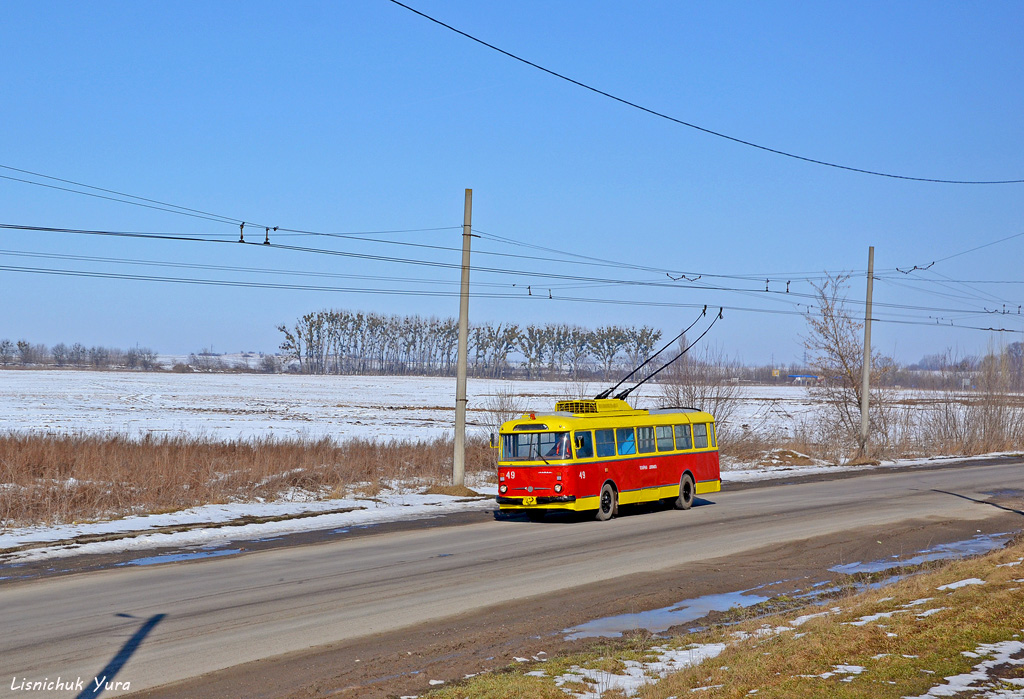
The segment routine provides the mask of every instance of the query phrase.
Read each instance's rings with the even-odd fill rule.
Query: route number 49
[[[584,471],[580,471],[579,474],[579,478],[582,480],[586,478],[586,472]]]

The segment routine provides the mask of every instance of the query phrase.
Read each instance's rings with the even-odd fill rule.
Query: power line
[[[276,226],[270,227],[195,209],[62,178],[0,164],[1,168],[137,200],[132,201],[4,175],[0,175],[1,179],[152,209],[235,226],[248,225],[258,232],[258,228],[273,229],[275,237],[289,237],[293,235],[311,236],[362,241],[452,252],[457,252],[461,249],[455,247],[405,241],[378,240],[364,236],[424,232],[438,232],[448,230],[460,230],[462,226],[452,226],[339,233]],[[486,250],[476,251],[478,255],[542,261],[563,264],[580,264],[579,259],[592,266],[631,269],[687,277],[707,277],[746,280],[759,280],[764,275],[722,275],[657,268],[598,258],[524,243],[500,236],[474,231],[487,239],[556,254],[572,259],[560,260]],[[234,241],[236,233],[203,233],[206,238],[223,238]]]
[[[778,281],[812,281],[826,278],[819,273],[793,272],[777,272],[731,275],[692,271],[684,271],[667,268],[633,264],[619,260],[610,260],[528,243],[514,239],[473,229],[482,238],[501,243],[559,255],[568,258],[564,260],[483,250],[476,251],[478,255],[542,261],[560,264],[587,264],[592,266],[625,269],[678,276],[691,282],[701,277],[759,282],[767,277]],[[215,213],[144,197],[4,164],[0,164],[0,168],[139,201],[130,201],[0,174],[2,179],[168,212],[235,226],[241,224],[256,230],[268,227]],[[451,252],[460,252],[457,247],[400,241],[378,240],[367,236],[458,230],[463,226],[445,226],[399,229],[343,232],[329,232],[274,226],[274,237],[313,236],[405,246]],[[201,234],[206,238],[223,238],[236,242],[235,233],[217,233],[208,232]],[[29,230],[45,230],[37,227],[24,227]]]
[[[986,243],[934,260],[926,265],[914,265],[908,272],[896,267],[896,271],[907,274],[916,270],[924,271],[929,269],[936,264],[942,262],[982,249],[1013,239],[1024,236],[1024,232],[1020,232],[997,240]]]
[[[1024,280],[986,280],[970,279],[964,280],[948,278],[949,283],[966,284],[977,284],[981,285],[986,284],[1013,285],[1017,285],[1024,284]],[[909,281],[916,281],[926,283],[941,283],[940,280],[919,278],[917,279],[912,279]]]
[[[7,165],[0,164],[0,168],[64,183],[86,188],[148,203],[181,210],[181,213],[188,215],[196,214],[204,218],[222,219],[226,222],[237,224],[243,220],[213,213],[134,195],[126,193],[40,173]],[[42,184],[24,180],[17,180],[33,184]],[[87,193],[77,192],[83,194]]]
[[[29,175],[89,189],[115,196],[107,196],[6,175],[0,175],[1,179],[122,203],[236,226],[243,224],[256,228],[269,228],[262,224],[136,195],[7,165],[0,163],[0,168]],[[359,236],[427,232],[460,229],[461,225],[441,227],[364,231],[345,233],[324,233],[295,229],[280,228],[279,230],[300,235],[317,235],[350,238]],[[233,234],[206,234],[209,235],[231,237]],[[269,227],[273,230],[278,231],[278,227]]]
[[[1010,236],[965,250],[937,260],[932,264],[942,262],[988,247],[1016,238],[1024,236],[1024,231]]]
[[[446,269],[459,269],[462,265],[455,263],[388,256],[274,243],[265,243],[250,241],[234,241],[193,236],[150,233],[133,231],[114,231],[27,226],[18,224],[0,224],[0,229],[30,230],[61,233],[188,242],[201,242],[234,245],[238,244],[358,259]],[[480,266],[474,266],[474,273],[495,274],[580,282],[589,282],[611,285],[749,293],[755,293],[754,289],[743,289],[723,286],[693,285],[655,281],[621,279]],[[766,290],[765,295],[792,298],[815,299],[812,294]],[[951,309],[937,309],[925,307],[909,307],[893,304],[877,304],[880,306],[949,313]]]
[[[0,229],[20,230],[117,237],[187,242],[198,242],[235,245],[241,244],[263,248],[286,250],[356,259],[444,269],[459,269],[461,265],[456,263],[378,255],[283,244],[206,238],[198,236],[163,234],[134,231],[113,231],[46,227],[15,224],[0,224]],[[633,286],[711,292],[724,292],[739,293],[780,302],[797,304],[796,299],[817,300],[814,294],[776,290],[759,290],[703,284],[684,284],[656,281],[621,279],[564,274],[526,270],[477,266],[473,272],[478,273],[542,279],[593,283],[608,286]],[[878,308],[924,312],[948,315],[953,314],[982,315],[981,311],[969,309],[955,309],[881,302],[874,305]],[[527,295],[532,295],[528,284]]]
[[[985,300],[977,294],[965,293],[956,289],[949,284],[942,283],[938,280],[919,280],[922,281],[930,281],[934,282],[943,289],[948,289],[947,293],[939,290],[922,288],[907,281],[889,278],[875,277],[878,281],[905,289],[911,289],[920,293],[933,295],[944,299],[948,299],[956,301],[979,302]]]
[[[0,255],[41,259],[52,259],[109,264],[159,267],[177,269],[191,269],[256,274],[326,278],[349,279],[403,283],[417,283],[455,286],[460,285],[458,281],[401,276],[369,275],[299,270],[188,263],[128,258],[120,258],[67,254],[9,250],[0,249]],[[507,288],[508,283],[478,282],[477,286]]]
[[[5,175],[0,175],[0,179],[19,182],[51,189],[73,193],[100,199],[118,202],[155,210],[163,211],[221,223],[226,223],[221,218],[212,216],[197,214],[156,205],[130,201],[113,197],[89,192],[85,192],[65,187],[43,183]]]
[[[1017,184],[1024,183],[1024,179],[998,180],[952,180],[909,176],[864,169],[812,158],[762,145],[707,128],[685,121],[625,99],[542,66],[478,38],[396,0],[389,0],[394,4],[449,30],[503,55],[557,78],[622,104],[649,114],[709,135],[774,154],[822,166],[869,175],[902,180],[947,184],[992,185],[997,184]]]
[[[474,228],[473,232],[485,239],[510,245],[561,255],[596,266],[606,266],[662,274],[682,276],[690,281],[694,281],[693,277],[703,277],[758,282],[762,282],[767,277],[779,281],[783,280],[798,281],[812,281],[826,278],[829,273],[762,272],[736,275],[729,275],[640,265],[617,260],[612,260],[530,243],[482,231]],[[546,258],[530,258],[534,259],[548,259]]]
[[[163,202],[22,169],[0,164],[0,167],[62,182],[141,200],[141,202],[128,201],[112,197],[4,175],[0,175],[0,179],[8,180],[131,205],[232,225],[246,225],[243,221]],[[421,232],[438,232],[448,230],[460,230],[462,226],[453,226],[340,233],[317,231],[274,226],[275,237],[289,237],[293,235],[312,236],[353,240],[454,252],[458,252],[460,248],[402,241],[378,240],[364,236]],[[475,230],[483,237],[496,241],[553,253],[578,260],[588,260],[590,265],[655,272],[693,277],[703,276],[747,280],[760,279],[763,275],[722,275],[655,268],[585,256],[574,253],[528,244]],[[533,260],[564,264],[580,264],[569,260],[562,260],[484,250],[478,250],[477,255]],[[235,240],[235,233],[204,233],[203,237]],[[248,224],[255,230],[269,227],[256,224]]]
[[[278,290],[316,291],[325,292],[451,298],[460,296],[460,291],[429,291],[352,287],[339,287],[193,278],[149,275],[138,275],[36,267],[23,267],[0,264],[0,271],[45,275],[155,282],[207,286],[251,288]],[[703,304],[656,301],[633,301],[618,299],[600,299],[581,297],[552,296],[544,300],[550,300],[597,304],[646,307],[687,308],[701,308]],[[997,332],[1018,332],[1013,329],[973,326],[916,321],[873,319],[877,322],[921,326],[934,326]],[[804,312],[730,306],[724,305],[718,307],[731,311],[803,316]],[[530,297],[514,294],[486,293],[474,293],[474,298],[511,299],[531,299],[542,300],[540,296]]]

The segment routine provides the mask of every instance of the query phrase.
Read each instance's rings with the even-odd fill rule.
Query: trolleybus
[[[617,514],[618,506],[660,500],[670,502],[678,509],[689,509],[696,495],[720,491],[721,484],[714,418],[709,413],[687,408],[641,410],[633,408],[621,399],[600,398],[591,400],[569,400],[557,402],[553,413],[529,413],[501,425],[498,443],[498,504],[500,511],[521,511],[534,520],[551,510],[594,511],[598,520],[608,520]]]

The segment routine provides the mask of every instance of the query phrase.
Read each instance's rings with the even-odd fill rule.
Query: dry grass
[[[378,442],[357,439],[339,443],[326,439],[315,441],[261,439],[220,443],[193,437],[149,437],[139,440],[116,436],[0,434],[0,527],[104,519],[146,512],[165,512],[210,503],[274,499],[284,496],[315,497],[340,496],[353,492],[372,496],[391,481],[439,487],[450,480],[453,446],[451,439]],[[494,457],[485,440],[467,440],[466,468],[468,473],[493,470]]]
[[[638,696],[648,699],[687,695],[693,687],[712,687],[701,692],[704,697],[740,697],[755,689],[758,697],[898,697],[923,694],[936,685],[944,684],[944,677],[969,672],[980,660],[963,654],[973,652],[980,644],[1019,639],[1024,629],[1024,592],[1019,582],[1021,567],[997,567],[1024,558],[1024,545],[1018,545],[980,558],[951,563],[937,571],[912,577],[882,589],[852,597],[839,603],[840,612],[808,621],[795,633],[768,634],[731,645],[713,661],[683,671],[639,692]],[[796,613],[731,628],[755,635],[759,628],[783,625]],[[984,579],[985,585],[971,585],[948,591],[936,590],[940,585],[969,578]],[[865,670],[855,675],[834,672],[837,665],[858,665]],[[850,623],[878,613],[892,614],[860,625]],[[710,633],[721,639],[721,630]],[[940,610],[922,617],[928,610]]]
[[[505,699],[566,699],[567,695],[558,688],[540,678],[528,676],[518,673],[496,674],[492,673],[475,680],[469,685],[469,692],[466,684],[443,688],[429,693],[430,699]]]
[[[721,624],[700,633],[660,640],[646,635],[597,644],[591,650],[551,658],[544,662],[519,664],[496,673],[487,673],[427,694],[430,699],[458,699],[482,696],[497,698],[556,696],[553,679],[575,667],[622,673],[627,661],[650,662],[652,646],[687,648],[691,643],[725,644],[722,654],[640,688],[634,696],[644,699],[669,699],[687,696],[716,697],[847,697],[890,699],[923,694],[949,677],[969,672],[985,658],[974,654],[980,645],[1022,639],[1024,631],[1024,539],[1006,548],[980,557],[947,563],[934,562],[926,570],[879,589],[861,593],[851,592],[822,606],[794,609],[801,600],[789,597],[769,602],[765,609],[737,610],[736,616],[722,615]],[[1008,691],[998,696],[1020,696],[1020,685],[1007,682],[1024,678],[1024,665],[1005,664],[988,672],[994,688]],[[576,693],[593,692],[605,699],[622,697],[621,692],[592,685],[565,683],[562,688]],[[973,577],[985,582],[941,591],[940,586]],[[797,615],[819,614],[796,626]],[[542,678],[524,675],[531,670],[544,670]],[[841,666],[859,666],[860,672],[844,670]],[[785,611],[767,617],[762,614],[780,609]],[[976,696],[970,690],[956,696]]]
[[[926,399],[917,397],[884,406],[885,419],[873,419],[868,454],[860,454],[856,436],[830,411],[824,411],[797,424],[791,435],[776,431],[734,429],[720,439],[720,450],[723,456],[745,464],[778,465],[778,455],[789,451],[823,463],[877,464],[880,459],[926,458],[932,456],[964,456],[1024,450],[1024,396],[1012,393],[973,391],[941,391]]]

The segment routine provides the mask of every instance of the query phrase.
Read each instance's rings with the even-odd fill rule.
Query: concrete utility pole
[[[458,333],[457,366],[456,414],[452,482],[453,486],[463,486],[465,474],[465,431],[467,399],[468,347],[468,317],[469,295],[470,251],[471,238],[472,189],[465,189],[460,305]]]
[[[869,399],[871,356],[871,327],[873,280],[873,267],[874,247],[870,246],[869,251],[864,329],[864,351],[862,375],[861,402],[861,432],[860,447],[861,455],[866,455],[867,444],[869,436]]]

